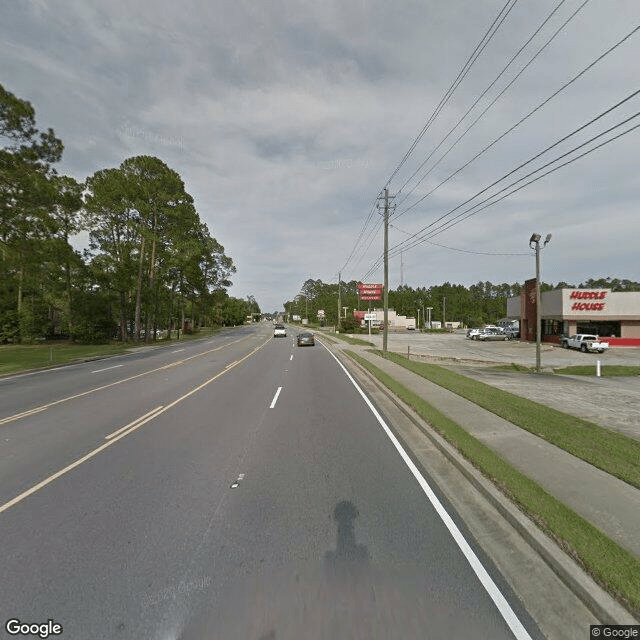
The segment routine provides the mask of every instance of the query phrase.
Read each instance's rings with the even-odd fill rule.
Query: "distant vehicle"
[[[576,334],[571,336],[561,338],[560,344],[564,349],[572,348],[581,350],[583,353],[597,351],[598,353],[602,353],[609,348],[609,343],[600,341],[598,336],[593,334]]]
[[[286,337],[286,329],[284,325],[280,324],[276,324],[274,328],[274,338],[279,337]]]
[[[470,339],[476,339],[478,335],[482,330],[478,328],[469,328],[466,334],[466,337]]]
[[[306,346],[314,346],[315,344],[314,334],[310,332],[300,332],[297,337],[297,347]]]
[[[478,334],[476,339],[482,341],[504,341],[509,340],[509,336],[504,332],[493,328],[491,329],[484,329]]]
[[[519,339],[520,337],[520,330],[517,328],[513,328],[511,329],[506,329],[505,332],[508,335],[509,339]]]

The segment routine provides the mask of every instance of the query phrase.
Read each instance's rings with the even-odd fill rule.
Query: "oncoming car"
[[[280,324],[276,324],[274,327],[274,338],[279,337],[286,337],[286,329],[284,325]]]
[[[300,332],[297,337],[297,346],[314,346],[315,344],[314,334],[310,332]]]

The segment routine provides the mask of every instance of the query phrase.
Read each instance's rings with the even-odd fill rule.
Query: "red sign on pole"
[[[381,300],[384,287],[382,284],[368,284],[360,283],[357,285],[359,292],[359,300]]]

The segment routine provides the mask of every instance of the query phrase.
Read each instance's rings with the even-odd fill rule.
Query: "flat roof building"
[[[543,342],[559,343],[561,336],[582,333],[595,334],[608,341],[611,346],[640,346],[640,292],[614,292],[610,289],[592,289],[563,288],[541,293],[541,313],[542,325],[541,338]],[[520,319],[521,341],[536,341],[536,303],[535,278],[525,282],[521,295],[507,300],[507,317]]]

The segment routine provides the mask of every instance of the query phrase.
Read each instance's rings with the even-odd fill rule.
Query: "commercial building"
[[[388,308],[388,314],[389,330],[393,331],[416,330],[416,321],[415,317],[409,317],[402,315],[397,315],[394,309]],[[354,317],[360,320],[362,326],[366,326],[364,319],[365,314],[368,313],[375,315],[376,319],[372,321],[372,328],[380,327],[384,320],[384,309],[376,309],[369,311],[360,311],[354,309]]]
[[[640,292],[614,292],[610,289],[588,289],[562,288],[541,293],[541,338],[543,342],[559,343],[561,336],[579,333],[595,334],[608,341],[611,347],[620,346],[640,346]],[[536,341],[536,296],[535,279],[527,280],[520,296],[508,299],[507,304],[507,317],[520,320],[521,341]]]

